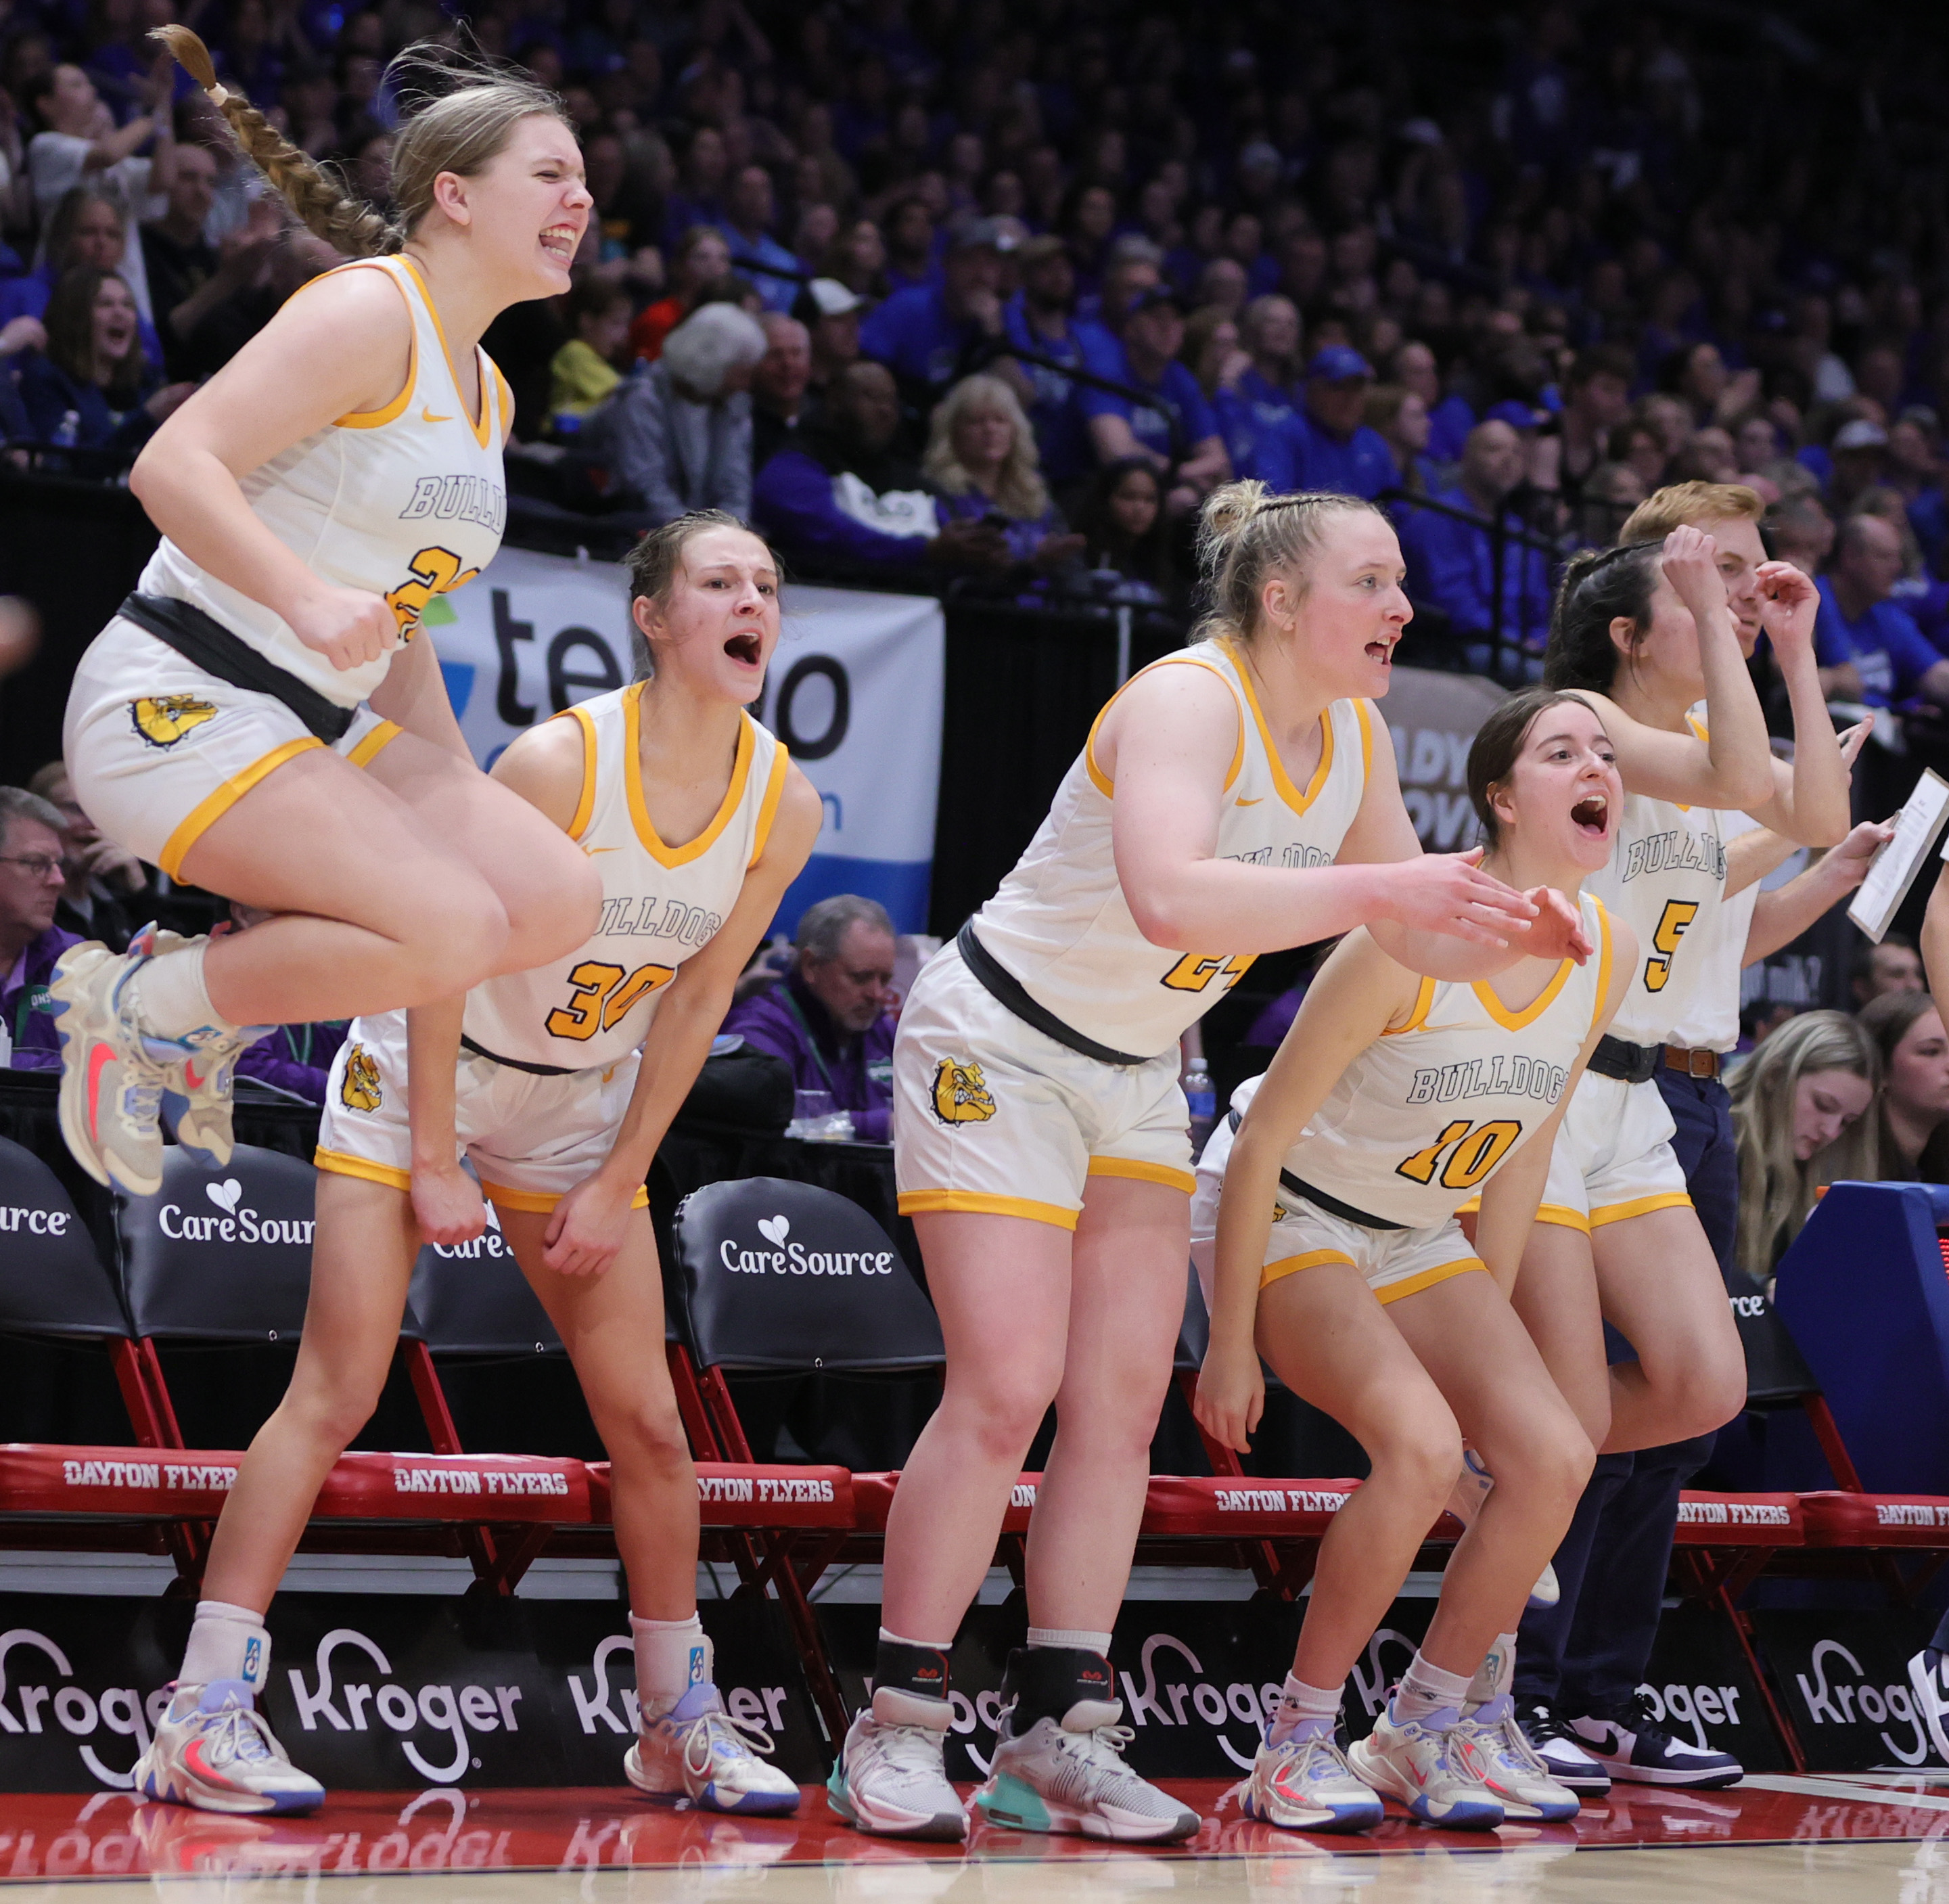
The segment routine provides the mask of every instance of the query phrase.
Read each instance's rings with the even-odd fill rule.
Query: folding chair
[[[670,1357],[681,1406],[700,1458],[726,1467],[699,1470],[706,1525],[730,1532],[744,1593],[776,1588],[803,1655],[813,1693],[836,1746],[849,1719],[805,1594],[860,1523],[859,1479],[838,1468],[757,1468],[725,1377],[726,1371],[891,1374],[942,1367],[945,1353],[934,1313],[886,1233],[858,1206],[831,1192],[786,1180],[761,1178],[709,1185],[685,1198],[673,1220],[673,1311],[681,1339]],[[834,1490],[832,1501],[777,1500],[776,1479]],[[881,1476],[874,1498],[879,1532],[895,1476]]]

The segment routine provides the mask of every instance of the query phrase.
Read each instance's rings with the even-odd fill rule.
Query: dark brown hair
[[[110,280],[128,286],[120,272],[90,266],[75,266],[63,274],[51,297],[44,315],[49,360],[72,378],[83,384],[94,382],[93,306],[101,285]],[[129,348],[101,389],[113,408],[133,407],[148,368],[138,324],[132,334]]]
[[[1533,686],[1512,695],[1491,712],[1476,734],[1466,764],[1466,782],[1469,797],[1479,821],[1484,843],[1493,850],[1500,844],[1500,823],[1492,804],[1492,795],[1507,780],[1535,720],[1553,705],[1572,702],[1590,711],[1590,705],[1578,692]]]

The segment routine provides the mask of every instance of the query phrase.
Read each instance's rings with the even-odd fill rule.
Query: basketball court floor
[[[161,1892],[191,1904],[1065,1904],[1194,1894],[1205,1904],[1262,1904],[1286,1896],[1323,1904],[1502,1904],[1532,1899],[1597,1904],[1851,1904],[1853,1899],[1949,1904],[1949,1779],[1870,1774],[1844,1777],[1760,1775],[1722,1794],[1665,1793],[1637,1787],[1590,1805],[1574,1825],[1481,1834],[1441,1834],[1398,1817],[1362,1838],[1307,1837],[1256,1825],[1240,1815],[1235,1790],[1216,1782],[1166,1781],[1207,1818],[1199,1836],[1184,1847],[1130,1850],[980,1828],[965,1847],[904,1844],[860,1837],[834,1821],[815,1786],[796,1819],[746,1820],[655,1809],[620,1790],[347,1794],[309,1820],[230,1818],[135,1802],[122,1794],[0,1795],[0,1876],[8,1904],[51,1899],[58,1886],[87,1884],[88,1904],[134,1904]]]

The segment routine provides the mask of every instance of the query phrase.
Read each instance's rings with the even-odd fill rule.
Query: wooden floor
[[[1213,1781],[1172,1785],[1208,1822],[1184,1847],[1133,1850],[980,1828],[966,1847],[904,1844],[860,1837],[831,1817],[819,1787],[809,1787],[798,1818],[751,1822],[653,1809],[616,1790],[353,1794],[335,1797],[313,1818],[278,1822],[219,1818],[110,1794],[0,1796],[0,1878],[17,1904],[64,1884],[89,1883],[91,1904],[153,1899],[159,1882],[188,1904],[306,1904],[319,1895],[376,1904],[869,1904],[1137,1901],[1187,1892],[1211,1904],[1301,1898],[1308,1904],[1515,1904],[1528,1899],[1624,1904],[1697,1899],[1717,1904],[1949,1903],[1949,1786],[1915,1778],[1755,1777],[1729,1792],[1695,1794],[1632,1789],[1590,1805],[1574,1825],[1480,1834],[1435,1832],[1400,1817],[1357,1838],[1307,1837],[1253,1824],[1239,1815],[1235,1790]]]

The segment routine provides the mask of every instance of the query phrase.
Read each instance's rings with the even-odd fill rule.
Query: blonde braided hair
[[[1231,639],[1249,645],[1261,614],[1260,595],[1267,578],[1279,570],[1300,571],[1321,542],[1329,518],[1361,512],[1388,519],[1371,502],[1338,493],[1275,493],[1262,481],[1248,478],[1224,484],[1213,490],[1202,506],[1197,540],[1197,555],[1212,604],[1193,639]]]
[[[527,76],[431,44],[408,48],[388,67],[389,78],[411,66],[437,76],[443,88],[415,87],[413,107],[393,143],[390,182],[399,216],[392,221],[351,192],[332,168],[322,165],[284,136],[244,96],[219,82],[204,42],[188,26],[171,23],[153,30],[150,37],[163,45],[221,111],[244,152],[310,231],[348,257],[378,257],[397,252],[434,207],[434,185],[440,173],[474,176],[500,154],[521,120],[544,114],[569,125],[565,107],[558,96]]]

